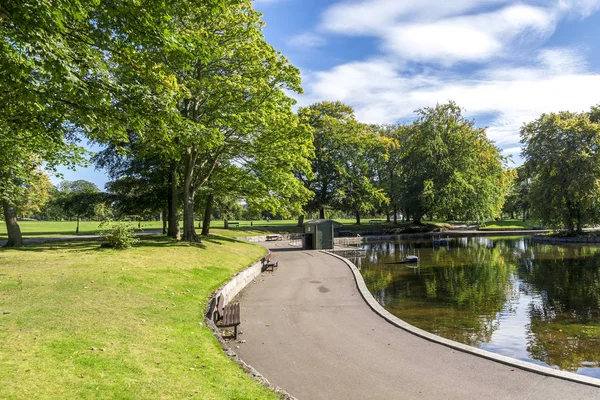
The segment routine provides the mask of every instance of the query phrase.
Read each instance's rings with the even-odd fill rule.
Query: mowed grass
[[[76,235],[77,221],[19,221],[19,225],[24,238],[46,237],[67,236]],[[93,235],[98,234],[106,230],[106,227],[100,227],[100,222],[96,221],[82,221],[80,224],[80,230],[78,235]],[[141,230],[151,230],[162,229],[162,221],[141,221]],[[7,238],[5,222],[0,222],[0,238]],[[130,222],[137,230],[138,222]]]
[[[134,248],[123,251],[100,249],[98,241],[93,240],[30,245],[21,250],[0,250],[0,399],[42,398],[47,399],[179,399],[188,398],[211,399],[251,399],[276,398],[269,391],[256,383],[225,355],[203,321],[205,302],[211,292],[265,253],[261,247],[217,237],[206,238],[202,245],[190,245],[156,237],[147,237]]]
[[[506,219],[508,220],[495,221],[487,223],[486,225],[480,228],[480,230],[506,229],[530,229],[536,227],[542,227],[542,222],[535,220],[528,220],[524,221],[519,219]]]
[[[303,232],[303,228],[297,226],[297,220],[279,220],[235,221],[239,223],[239,227],[233,227],[224,230],[224,221],[215,219],[211,224],[210,233],[232,238],[236,237],[259,236],[275,233],[286,234]],[[75,236],[76,226],[76,221],[18,221],[24,238],[47,238],[63,236]],[[356,225],[354,219],[335,219],[344,225],[343,230],[359,231],[366,230],[381,230],[397,228],[397,225],[379,222],[371,224],[369,219],[364,219],[361,225]],[[100,222],[94,221],[81,221],[80,226],[79,236],[100,234],[108,228],[100,226]],[[141,221],[141,229],[147,231],[162,230],[162,221]],[[5,223],[0,223],[0,239],[7,239]],[[139,223],[131,221],[131,225],[137,229]],[[182,221],[179,226],[183,226]]]

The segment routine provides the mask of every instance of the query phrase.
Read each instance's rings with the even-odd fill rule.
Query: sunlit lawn
[[[123,251],[100,249],[97,240],[30,245],[21,250],[0,250],[0,399],[42,398],[47,399],[105,398],[124,399],[234,399],[275,398],[268,391],[254,382],[222,352],[218,343],[203,323],[203,311],[208,295],[238,271],[257,259],[266,251],[261,247],[214,237],[207,238],[199,247],[155,237],[147,237],[136,247]]]
[[[524,221],[520,219],[509,219],[505,220],[497,221],[490,222],[484,226],[480,228],[481,230],[500,229],[525,229],[537,227],[541,227],[542,225],[540,221],[534,220],[528,220]]]
[[[297,220],[281,220],[231,221],[239,223],[239,227],[233,227],[224,230],[224,221],[216,220],[211,222],[211,233],[230,237],[259,236],[274,233],[286,234],[291,233],[301,233],[303,228],[297,226]],[[75,235],[77,221],[19,221],[19,225],[25,238],[33,238],[67,236]],[[389,224],[383,221],[364,218],[358,226],[353,219],[335,219],[345,225],[340,229],[349,231],[382,230],[397,228],[397,225]],[[94,235],[100,233],[107,228],[100,226],[100,222],[94,221],[81,221],[79,235]],[[162,221],[142,221],[140,225],[142,230],[151,231],[162,230]],[[4,223],[0,223],[0,238],[6,238],[6,227]],[[138,222],[130,222],[133,227],[138,228]],[[201,224],[197,223],[198,229]]]

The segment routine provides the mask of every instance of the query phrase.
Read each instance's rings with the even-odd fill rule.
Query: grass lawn
[[[538,227],[542,226],[541,222],[536,220],[528,220],[524,221],[519,219],[509,219],[507,220],[496,221],[490,222],[479,229],[481,230],[504,229],[526,229],[531,228]]]
[[[18,221],[23,237],[47,237],[71,235],[75,235],[77,221]],[[107,228],[99,228],[100,222],[94,221],[82,221],[80,224],[80,230],[79,235],[95,235]],[[158,221],[142,221],[141,228],[147,230],[162,229],[162,222]],[[3,220],[0,223],[0,238],[6,238],[6,226]],[[137,228],[137,222],[131,224]]]
[[[275,233],[285,234],[303,232],[303,228],[297,226],[297,220],[272,220],[268,222],[266,220],[252,221],[252,227],[250,221],[238,221],[240,226],[236,228],[224,229],[223,221],[217,220],[211,222],[211,233],[228,237],[259,236]],[[75,235],[76,221],[18,221],[24,238],[49,237]],[[356,225],[354,219],[336,219],[345,226],[341,230],[359,231],[368,230],[383,230],[397,228],[396,225],[378,222],[373,224],[369,223],[370,219],[363,219],[362,225]],[[106,228],[99,228],[99,222],[93,221],[82,221],[80,225],[79,235],[93,235],[101,232]],[[157,230],[162,229],[162,221],[141,221],[141,230]],[[6,239],[6,225],[2,222],[0,226],[0,239]],[[137,227],[137,221],[131,224]]]
[[[181,399],[185,398],[224,399],[276,398],[273,394],[252,380],[222,352],[220,346],[203,323],[203,311],[208,295],[236,273],[264,254],[265,250],[261,247],[216,237],[207,238],[200,247],[156,237],[147,237],[133,249],[120,251],[99,248],[99,241],[93,240],[29,245],[22,249],[0,250],[0,399],[42,398],[47,399],[90,398],[141,399]]]

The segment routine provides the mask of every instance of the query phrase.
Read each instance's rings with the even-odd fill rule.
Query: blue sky
[[[389,123],[410,121],[416,109],[451,100],[455,100],[478,125],[488,127],[488,136],[519,164],[519,127],[543,113],[565,110],[583,111],[600,101],[600,0],[535,0],[523,1],[501,0],[255,0],[255,7],[264,14],[266,39],[302,71],[305,94],[296,98],[302,106],[323,100],[338,100],[353,106],[360,120],[369,123]],[[107,180],[101,171],[81,169],[77,172],[65,172],[65,179],[88,179],[102,186]]]

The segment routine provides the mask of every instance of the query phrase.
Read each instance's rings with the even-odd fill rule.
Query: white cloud
[[[600,74],[587,72],[580,56],[571,50],[554,49],[541,51],[534,66],[526,67],[499,66],[479,72],[467,79],[458,74],[441,78],[436,74],[407,75],[390,59],[379,59],[340,65],[328,71],[316,72],[307,76],[307,92],[311,94],[300,100],[303,105],[322,100],[339,100],[355,107],[358,119],[370,123],[392,123],[399,120],[412,118],[416,109],[452,100],[466,109],[469,116],[475,118],[493,116],[489,122],[488,136],[503,147],[513,147],[519,142],[519,130],[522,124],[537,118],[542,113],[566,110],[579,111],[587,110],[592,105],[600,102]],[[548,68],[547,59],[552,52],[560,54],[569,69]]]
[[[288,39],[287,44],[294,47],[303,48],[312,48],[319,47],[325,44],[325,40],[322,36],[316,35],[318,34],[308,32],[294,36]]]
[[[321,27],[328,31],[345,34],[370,34],[385,32],[386,29],[400,21],[412,20],[431,21],[439,20],[441,18],[456,15],[460,15],[468,11],[484,6],[491,6],[508,2],[510,0],[454,0],[450,1],[430,0],[368,0],[357,2],[351,2],[345,1],[337,3],[323,13]]]
[[[600,9],[600,0],[530,0],[525,2],[514,0],[362,0],[358,1],[342,1],[323,12],[319,33],[375,37],[381,42],[379,56],[338,65],[328,70],[305,73],[305,87],[307,95],[299,99],[300,106],[324,100],[338,100],[353,106],[360,120],[370,123],[392,123],[413,118],[416,109],[453,100],[466,109],[468,116],[488,125],[488,136],[517,158],[520,127],[544,113],[566,110],[583,111],[600,102],[600,73],[590,71],[583,53],[586,49],[577,47],[544,48],[545,40],[553,35],[558,25],[567,18],[585,18]],[[469,70],[462,68],[463,62],[470,62]]]
[[[570,0],[534,1],[532,6],[509,0],[457,0],[451,1],[429,0],[373,0],[357,2],[342,2],[334,5],[324,12],[320,28],[327,32],[347,35],[376,37],[380,39],[384,50],[404,60],[423,62],[436,62],[446,65],[462,61],[473,62],[482,62],[508,54],[508,50],[514,41],[527,42],[544,39],[553,33],[559,21],[567,15],[587,16],[600,7],[600,0]]]
[[[446,63],[461,61],[484,61],[502,53],[506,44],[528,32],[536,37],[545,36],[554,29],[554,14],[547,9],[521,5],[516,5],[495,12],[444,19],[437,22],[404,24],[390,28],[384,39],[385,47],[402,58],[418,61],[440,61]]]

